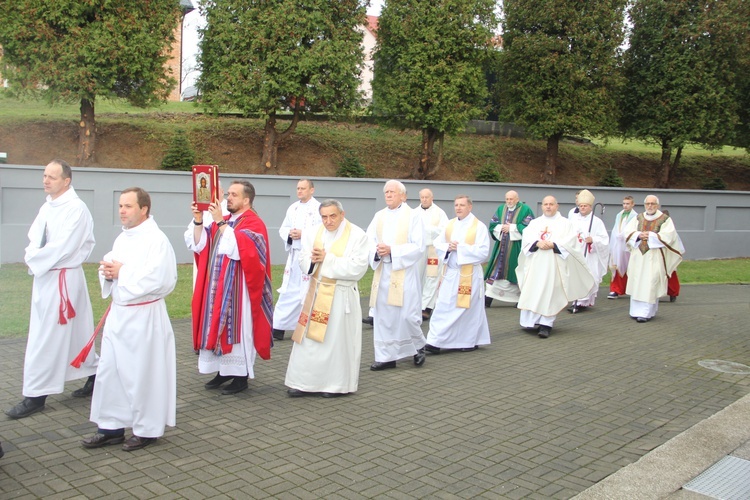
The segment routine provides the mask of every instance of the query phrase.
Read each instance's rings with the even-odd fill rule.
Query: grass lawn
[[[27,334],[28,326],[32,280],[23,264],[7,264],[0,267],[0,295],[4,299],[0,303],[0,337],[21,337]],[[717,260],[685,261],[679,266],[679,276],[682,284],[750,284],[750,258]],[[184,319],[190,317],[190,305],[192,294],[192,265],[178,265],[178,282],[174,291],[166,299],[169,314],[172,319]],[[110,302],[100,298],[96,264],[88,264],[84,266],[96,324]],[[280,287],[283,274],[283,265],[277,265],[272,268],[274,299],[278,298],[276,290]],[[361,295],[369,295],[370,285],[372,280],[373,270],[369,270],[360,282]],[[604,279],[602,286],[609,285],[609,274]]]

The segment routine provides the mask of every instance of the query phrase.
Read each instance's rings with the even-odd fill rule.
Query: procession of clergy
[[[405,357],[417,367],[424,365],[427,353],[470,352],[491,342],[486,310],[496,300],[517,304],[521,326],[549,338],[557,314],[567,307],[574,314],[594,306],[600,281],[609,269],[612,273],[610,298],[630,294],[630,315],[639,322],[651,320],[684,251],[670,217],[659,210],[658,198],[647,196],[642,214],[636,214],[632,197],[626,197],[610,235],[595,212],[595,198],[588,189],[578,192],[575,209],[565,218],[553,196],[543,198],[539,217],[510,190],[487,226],[473,214],[471,197],[456,195],[452,220],[434,203],[431,190],[421,189],[418,209],[407,205],[405,185],[393,179],[384,184],[385,208],[376,213],[365,231],[346,219],[344,207],[335,199],[315,200],[313,180],[303,179],[297,183],[297,201],[290,206],[278,232],[288,254],[278,300],[273,307],[269,237],[266,226],[253,207],[255,188],[248,181],[235,181],[203,212],[195,202],[190,207],[192,219],[184,235],[185,245],[196,255],[192,312],[193,342],[199,373],[215,375],[204,386],[228,396],[247,390],[256,357],[269,360],[274,341],[282,341],[289,331],[293,342],[285,380],[289,397],[317,396],[336,397],[354,393],[358,388],[363,323],[373,325],[374,372],[393,368]],[[25,259],[34,278],[31,323],[24,367],[23,401],[5,412],[12,418],[23,418],[43,409],[46,396],[62,392],[65,381],[89,377],[73,397],[93,396],[90,421],[97,423],[97,433],[81,442],[86,449],[122,443],[126,451],[144,448],[163,435],[165,426],[175,426],[176,372],[174,337],[163,301],[177,283],[174,250],[151,216],[149,194],[139,188],[124,189],[119,202],[123,232],[100,264],[101,297],[113,297],[104,328],[100,358],[91,347],[96,336],[82,266],[94,247],[91,215],[72,187],[70,166],[56,159],[45,168],[44,184],[47,200],[30,230]],[[369,267],[374,270],[368,316],[363,319],[358,283]],[[124,428],[131,427],[134,435],[125,442]],[[430,321],[426,338],[421,330],[422,321]]]

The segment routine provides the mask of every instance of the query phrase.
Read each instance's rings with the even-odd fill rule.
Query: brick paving
[[[372,328],[365,326],[359,393],[345,398],[287,398],[283,383],[291,341],[278,342],[269,361],[258,360],[249,391],[228,397],[202,388],[209,376],[199,376],[191,346],[189,320],[174,321],[178,354],[178,424],[153,446],[127,454],[118,445],[95,450],[82,449],[78,441],[96,429],[88,420],[89,401],[68,396],[81,382],[68,383],[66,393],[49,397],[45,411],[15,422],[0,414],[0,436],[7,455],[0,461],[0,498],[241,498],[396,498],[419,497],[458,498],[570,498],[749,393],[750,376],[714,372],[697,365],[702,359],[719,359],[750,364],[750,336],[746,333],[750,287],[739,285],[684,286],[677,303],[662,302],[657,318],[643,325],[628,318],[628,300],[606,300],[604,288],[594,310],[572,315],[562,312],[549,339],[542,340],[519,329],[517,309],[494,305],[488,312],[493,344],[474,352],[429,355],[422,369],[405,360],[394,370],[372,373]],[[4,410],[20,399],[24,339],[0,339],[0,404]]]

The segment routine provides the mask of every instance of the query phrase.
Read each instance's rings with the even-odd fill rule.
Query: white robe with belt
[[[426,341],[421,329],[422,318],[421,309],[422,286],[419,271],[419,263],[423,256],[423,229],[419,214],[403,203],[396,209],[385,208],[377,213],[367,229],[369,257],[370,266],[374,269],[383,266],[375,305],[372,309],[374,331],[373,335],[375,362],[388,362],[414,355],[424,346]],[[405,270],[403,306],[394,306],[387,303],[391,271]],[[407,241],[402,244],[395,244],[398,227],[399,216],[404,209],[410,211]],[[376,260],[376,246],[381,242],[391,246],[391,256]],[[378,241],[377,231],[379,218],[383,218],[382,227],[382,241]]]
[[[368,241],[365,232],[360,228],[352,224],[349,239],[341,258],[330,252],[331,245],[342,233],[347,221],[343,221],[335,232],[324,230],[323,243],[327,255],[321,264],[320,277],[337,280],[325,335],[324,342],[313,341],[305,336],[299,344],[293,343],[285,380],[285,386],[307,392],[351,393],[357,391],[359,376],[362,342],[362,315],[358,282],[368,269]],[[305,274],[311,274],[311,255],[317,230],[302,237],[303,245],[298,265]]]
[[[620,211],[617,215],[611,232],[610,241],[610,257],[609,266],[612,271],[613,277],[616,270],[621,276],[626,276],[630,255],[625,240],[625,230],[630,221],[634,219],[639,214],[632,208],[629,214],[623,218],[624,211]]]
[[[48,197],[28,231],[29,243],[25,250],[25,262],[34,278],[32,292],[30,321],[24,365],[23,394],[26,398],[63,393],[65,382],[96,374],[98,358],[93,348],[80,368],[74,368],[70,364],[86,344],[94,331],[93,315],[82,264],[89,256],[94,248],[93,220],[87,207],[71,186],[67,191],[54,200]],[[66,319],[66,324],[59,324],[59,311],[61,299],[59,281],[60,271],[66,268],[66,286],[68,296],[75,312],[75,317]]]
[[[300,251],[302,247],[301,239],[295,240],[289,238],[289,232],[293,229],[301,229],[303,239],[309,232],[314,234],[321,222],[319,211],[320,202],[313,197],[305,203],[298,201],[292,204],[288,209],[284,220],[279,229],[279,235],[284,242],[285,248],[288,254],[281,286],[278,290],[279,294],[273,313],[273,329],[284,330],[294,330],[296,326],[309,283],[309,276],[301,272],[299,268]]]
[[[174,426],[176,421],[176,360],[174,336],[164,299],[175,288],[177,277],[175,254],[167,237],[158,227],[152,216],[134,228],[123,230],[114,243],[112,251],[103,256],[103,260],[123,262],[118,278],[108,282],[99,274],[103,298],[112,296],[112,305],[105,324],[101,346],[101,357],[92,398],[90,420],[96,423],[100,429],[116,429],[132,427],[134,435],[141,437],[161,437],[166,425]]]
[[[445,229],[435,240],[435,246],[445,266],[445,274],[441,282],[435,310],[430,321],[427,343],[435,347],[451,349],[470,348],[479,345],[486,345],[490,343],[490,336],[484,301],[485,291],[482,265],[488,260],[490,249],[490,240],[488,230],[484,223],[478,221],[474,244],[465,243],[466,234],[476,218],[472,213],[462,220],[456,220],[452,230],[451,239],[459,242],[456,251],[452,252],[445,258],[449,243],[446,239]],[[470,263],[473,267],[472,273],[470,306],[468,309],[457,307],[457,301],[461,267]]]

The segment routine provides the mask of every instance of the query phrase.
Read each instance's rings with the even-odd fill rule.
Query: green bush
[[[613,168],[608,168],[599,182],[598,186],[615,187],[624,187],[624,182],[623,178],[619,175],[617,170]]]
[[[196,154],[184,130],[178,129],[172,139],[169,147],[161,163],[161,168],[166,170],[185,171],[191,171],[192,167],[195,163],[196,158]]]
[[[721,177],[715,177],[708,180],[703,184],[702,188],[705,190],[726,190],[727,186],[725,182]]]
[[[336,177],[359,178],[364,178],[368,176],[365,168],[357,157],[351,153],[347,153],[343,155],[342,159],[338,164],[338,168],[336,172]]]
[[[483,167],[478,170],[475,177],[476,181],[481,182],[493,182],[497,183],[501,182],[505,182],[505,178],[500,172],[496,166],[491,163],[485,163]]]

